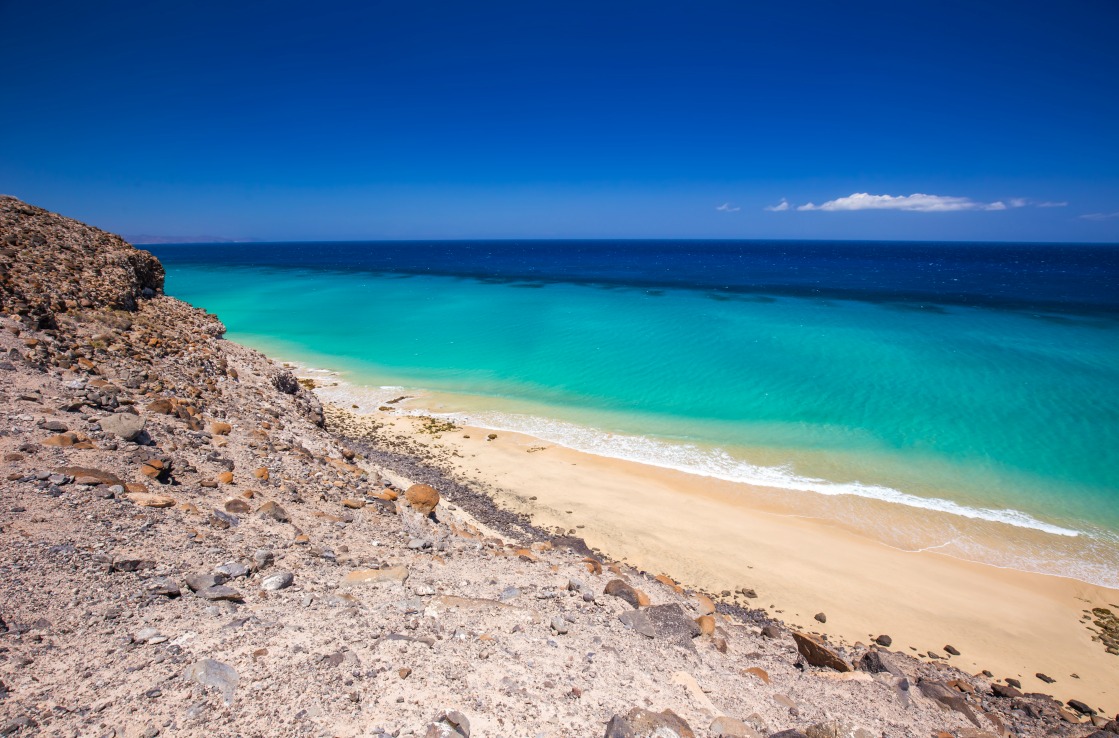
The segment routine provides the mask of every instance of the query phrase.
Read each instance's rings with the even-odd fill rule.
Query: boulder
[[[270,519],[282,523],[286,523],[290,521],[290,517],[285,509],[280,505],[272,500],[263,504],[257,511],[257,516],[264,519]]]
[[[614,715],[607,724],[605,738],[696,738],[689,725],[673,711],[667,709],[659,713],[639,708],[633,708],[626,716]]]
[[[727,716],[719,716],[713,721],[709,727],[709,733],[715,738],[763,738],[755,728],[740,720]]]
[[[284,589],[291,586],[295,576],[290,572],[282,571],[270,574],[261,579],[260,588],[266,591],[276,591]]]
[[[251,507],[245,499],[241,498],[230,498],[223,505],[224,510],[229,513],[243,515],[251,512]]]
[[[614,596],[626,602],[636,609],[649,604],[649,599],[645,594],[620,579],[613,579],[608,582],[604,589],[604,594]]]
[[[792,634],[800,653],[809,664],[813,666],[828,668],[841,672],[847,672],[851,671],[850,665],[834,650],[815,637],[805,633],[794,631]]]
[[[223,436],[227,435],[231,432],[232,428],[229,423],[222,421],[215,421],[211,423],[210,430],[212,435],[219,436]]]
[[[134,504],[141,507],[164,508],[173,507],[176,503],[175,499],[169,496],[165,495],[137,492],[129,492],[124,496]]]
[[[143,418],[128,412],[122,412],[100,419],[99,424],[102,431],[116,436],[127,441],[135,441],[144,430],[146,422]]]
[[[187,585],[192,591],[197,592],[223,584],[229,580],[228,574],[220,573],[206,573],[204,574],[195,574],[186,576],[184,580]]]
[[[423,484],[416,484],[409,487],[405,493],[405,499],[412,508],[425,515],[430,514],[440,502],[440,496],[439,492],[429,485]]]
[[[962,714],[977,727],[981,727],[979,720],[962,695],[956,691],[939,682],[926,680],[921,680],[918,684],[918,688],[921,694],[927,698],[934,700]]]

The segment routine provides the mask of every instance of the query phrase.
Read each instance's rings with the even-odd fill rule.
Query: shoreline
[[[928,550],[908,551],[873,540],[823,518],[794,514],[765,503],[764,487],[761,501],[742,495],[745,485],[570,449],[523,434],[466,426],[435,433],[423,431],[424,416],[382,411],[366,414],[328,404],[328,429],[349,438],[393,438],[426,450],[430,462],[456,481],[484,491],[498,508],[525,516],[536,527],[578,536],[610,558],[656,575],[662,574],[729,604],[760,610],[775,620],[853,645],[870,643],[879,634],[890,634],[894,647],[924,661],[940,661],[974,674],[988,669],[998,678],[1018,678],[1024,691],[1050,693],[1065,700],[1079,695],[1111,710],[1119,703],[1119,659],[1093,638],[1083,611],[1119,605],[1119,591],[1069,578],[977,563]],[[737,593],[742,588],[756,590],[756,600]],[[1043,673],[1057,681],[1049,685],[1034,675]],[[957,657],[945,651],[945,645],[961,651]],[[822,611],[826,624],[813,618]]]
[[[1049,521],[1011,507],[995,508],[955,501],[948,492],[939,497],[925,497],[871,484],[837,482],[801,477],[779,466],[759,466],[729,455],[724,449],[681,440],[598,429],[595,425],[548,419],[546,406],[532,407],[527,415],[511,407],[487,406],[487,397],[420,388],[407,384],[382,386],[377,382],[345,377],[345,372],[276,359],[314,384],[321,401],[342,407],[348,404],[350,412],[375,414],[390,409],[400,415],[429,416],[465,426],[533,438],[537,445],[555,446],[611,462],[624,462],[704,479],[731,489],[748,490],[755,504],[785,515],[820,518],[852,533],[904,552],[933,550],[960,560],[1008,570],[1066,579],[1119,591],[1119,551],[1109,538],[1099,539],[1093,532],[1119,537],[1109,529],[1095,529],[1085,521]],[[760,474],[742,477],[681,460],[680,454],[724,457],[736,466],[748,466]],[[764,477],[769,471],[776,474],[772,484]],[[789,481],[815,482],[801,487]]]

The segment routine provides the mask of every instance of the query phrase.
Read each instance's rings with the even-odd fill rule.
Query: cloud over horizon
[[[797,211],[827,211],[894,210],[918,212],[996,211],[1025,205],[1026,201],[1022,199],[1011,200],[1009,205],[1001,201],[986,203],[976,201],[966,197],[945,196],[916,193],[907,196],[873,195],[866,193],[855,193],[851,195],[831,200],[818,205],[811,202],[797,207]]]

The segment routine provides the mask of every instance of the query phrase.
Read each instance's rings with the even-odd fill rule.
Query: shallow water
[[[914,513],[912,534],[887,533],[897,545],[944,543],[919,533],[922,510],[990,526],[984,543],[953,532],[956,555],[1078,578],[1119,587],[1119,250],[1113,247],[961,244],[534,242],[434,243],[169,245],[153,249],[168,269],[167,292],[218,314],[229,328],[228,337],[282,358],[341,371],[340,399],[372,409],[392,395],[422,393],[429,406],[491,428],[523,431],[573,448],[806,494],[881,500]],[[908,529],[892,516],[878,516],[859,525]],[[998,555],[989,539],[1005,538]]]

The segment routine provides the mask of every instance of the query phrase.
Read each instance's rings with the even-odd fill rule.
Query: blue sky
[[[0,0],[0,142],[0,191],[120,233],[266,239],[562,237],[864,238],[1119,241],[1119,5],[1114,2],[756,3],[578,2],[548,3],[267,2],[20,3]]]

